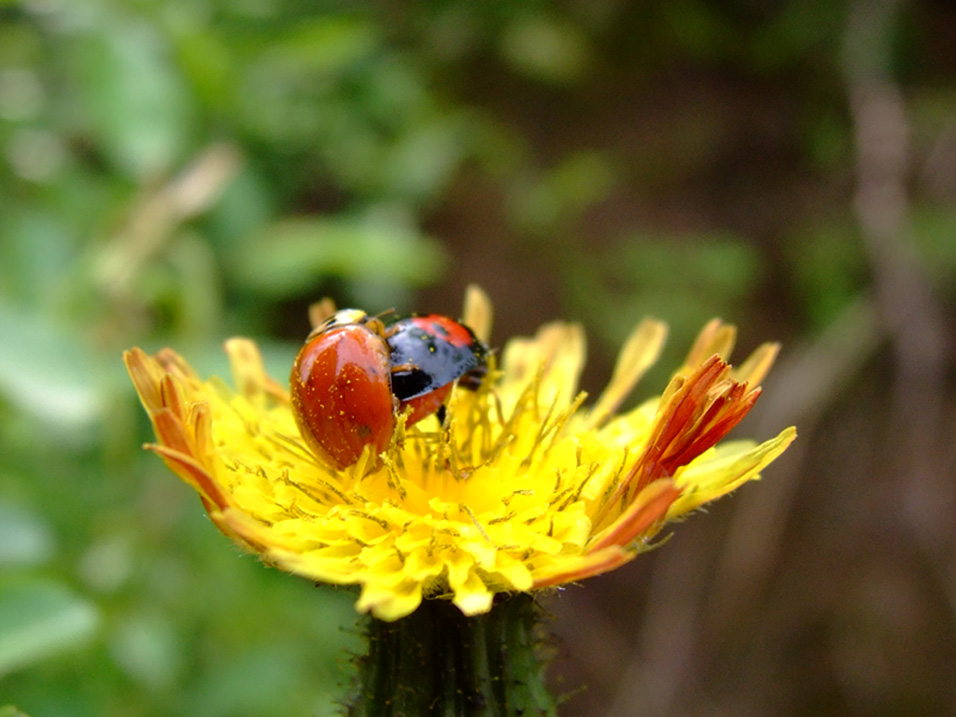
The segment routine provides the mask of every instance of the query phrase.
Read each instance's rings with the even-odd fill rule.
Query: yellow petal
[[[657,361],[664,344],[667,333],[667,326],[661,322],[649,318],[641,322],[628,339],[618,357],[611,380],[587,416],[586,427],[591,428],[601,425],[613,414],[650,367]]]
[[[474,331],[475,335],[486,344],[490,342],[493,317],[493,307],[490,299],[483,289],[474,284],[469,284],[466,289],[462,318],[463,323]]]
[[[734,490],[746,481],[759,479],[759,472],[784,452],[796,437],[796,429],[790,426],[774,438],[755,446],[749,443],[730,444],[720,448],[690,464],[681,474],[676,483],[681,489],[681,495],[670,507],[667,514],[668,519],[676,518],[693,510]]]

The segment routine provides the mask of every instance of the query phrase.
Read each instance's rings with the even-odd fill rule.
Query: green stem
[[[489,613],[467,618],[452,603],[442,600],[426,600],[412,615],[392,623],[369,619],[367,632],[368,652],[358,660],[359,671],[354,697],[346,713],[351,717],[396,717],[422,715],[465,716],[554,715],[554,702],[544,683],[545,664],[542,660],[538,625],[541,612],[530,595],[519,594],[499,597]]]

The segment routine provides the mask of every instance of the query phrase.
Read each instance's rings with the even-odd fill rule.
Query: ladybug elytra
[[[392,391],[401,404],[401,409],[411,406],[412,412],[408,420],[409,425],[439,410],[456,379],[465,388],[477,388],[486,372],[487,349],[467,326],[441,315],[430,314],[413,316],[395,321],[388,325],[387,341],[391,351],[391,371]]]
[[[340,468],[355,464],[366,445],[370,445],[376,454],[386,449],[395,427],[395,412],[399,404],[391,392],[389,349],[376,323],[368,321],[363,311],[345,310],[336,313],[312,331],[295,359],[290,378],[292,410],[301,435],[313,453]]]

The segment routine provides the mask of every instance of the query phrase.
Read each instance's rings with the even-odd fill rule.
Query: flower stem
[[[518,594],[513,596],[500,596],[488,614],[466,617],[452,603],[442,600],[426,600],[412,615],[391,623],[370,618],[367,629],[368,652],[358,660],[359,672],[355,693],[346,713],[351,717],[393,717],[416,715],[466,716],[555,715],[555,704],[543,681],[546,665],[542,658],[538,625],[541,613],[530,594]]]

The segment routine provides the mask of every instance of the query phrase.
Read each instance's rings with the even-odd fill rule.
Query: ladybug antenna
[[[380,312],[373,317],[376,319],[384,321],[385,318],[390,318],[396,320],[400,317],[396,309],[394,307],[386,309]]]

